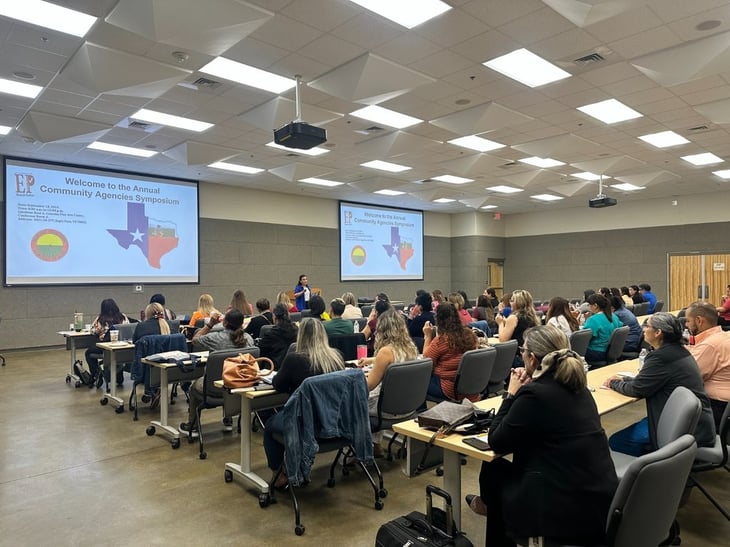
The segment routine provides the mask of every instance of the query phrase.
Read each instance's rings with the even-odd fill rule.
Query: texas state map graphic
[[[157,221],[153,219],[153,225],[150,225],[150,219],[145,213],[145,204],[128,202],[127,207],[127,229],[111,229],[107,230],[117,241],[122,248],[127,249],[136,245],[147,259],[149,265],[157,269],[161,268],[160,261],[161,257],[177,247],[179,239],[176,235],[176,224],[166,221]]]

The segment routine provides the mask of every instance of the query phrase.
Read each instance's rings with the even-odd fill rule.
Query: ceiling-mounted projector
[[[296,119],[274,131],[274,142],[279,145],[290,148],[307,150],[317,146],[326,142],[326,130],[301,121],[301,110],[300,93],[301,77],[296,75],[295,99],[296,111]]]
[[[588,203],[590,208],[602,208],[617,205],[617,199],[613,198],[603,195],[599,195],[594,198],[589,199]]]

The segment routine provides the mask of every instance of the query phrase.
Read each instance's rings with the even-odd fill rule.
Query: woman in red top
[[[452,303],[456,309],[459,317],[461,321],[464,325],[469,325],[469,323],[473,322],[473,318],[471,316],[465,308],[465,300],[461,294],[457,293],[450,293],[448,296],[448,302]]]
[[[457,394],[454,393],[454,382],[461,357],[466,351],[478,348],[475,334],[461,322],[455,306],[449,302],[444,302],[438,306],[436,313],[436,322],[438,330],[438,335],[434,337],[434,329],[430,322],[426,323],[423,329],[424,337],[424,347],[423,354],[425,358],[431,358],[434,366],[428,390],[428,395],[441,400],[449,399],[456,400]],[[472,400],[478,400],[478,395],[474,395]]]
[[[277,303],[286,305],[289,313],[299,312],[298,308],[291,301],[287,293],[285,292],[279,292],[277,296]]]

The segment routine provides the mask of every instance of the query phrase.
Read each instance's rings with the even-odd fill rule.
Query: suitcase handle
[[[426,490],[426,499],[427,503],[426,514],[426,518],[429,524],[433,524],[433,506],[432,495],[435,494],[443,498],[445,502],[446,522],[446,534],[453,539],[454,535],[454,526],[452,500],[450,494],[444,490],[433,485],[427,485]]]

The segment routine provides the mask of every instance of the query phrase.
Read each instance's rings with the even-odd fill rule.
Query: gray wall
[[[431,287],[431,289],[439,288],[446,293],[452,290],[464,290],[472,301],[486,289],[485,283],[488,276],[488,259],[503,259],[505,255],[505,238],[484,236],[463,236],[451,238],[451,286],[440,287]]]
[[[554,296],[582,297],[584,290],[590,288],[595,290],[602,286],[615,287],[632,284],[649,283],[659,300],[668,301],[667,254],[696,251],[713,252],[726,251],[730,245],[728,238],[728,223],[707,224],[648,228],[509,238],[505,240],[505,290],[528,288],[535,299],[547,300]]]
[[[135,294],[131,285],[60,287],[0,288],[0,349],[36,347],[58,345],[64,341],[55,332],[67,329],[75,311],[83,312],[87,323],[91,322],[98,312],[100,301],[110,297],[116,300],[123,312],[136,317],[154,292],[162,292],[166,297],[168,306],[177,312],[190,312],[195,309],[199,294],[206,292],[212,294],[218,307],[224,309],[236,289],[242,288],[251,302],[261,297],[273,300],[279,291],[293,289],[300,273],[306,273],[312,285],[321,288],[326,299],[331,299],[349,290],[360,296],[372,296],[384,290],[394,299],[411,300],[417,288],[451,288],[452,247],[450,238],[425,237],[425,281],[339,283],[338,246],[338,233],[336,229],[315,228],[208,219],[201,219],[201,285],[144,285],[144,294]]]

